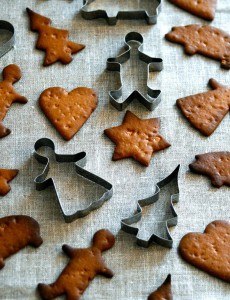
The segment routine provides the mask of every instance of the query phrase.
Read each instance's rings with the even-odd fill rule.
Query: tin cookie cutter
[[[161,0],[150,0],[148,1],[153,3],[151,4],[156,6],[155,7],[153,15],[150,15],[147,10],[143,9],[133,10],[117,10],[117,12],[110,14],[112,13],[105,11],[107,10],[99,9],[91,11],[89,7],[91,3],[98,1],[96,0],[83,0],[83,6],[81,10],[82,17],[88,20],[96,19],[98,18],[102,18],[106,19],[107,23],[110,25],[116,25],[118,19],[128,20],[133,19],[146,19],[147,23],[151,25],[157,23],[157,17],[160,12],[161,8]]]
[[[120,55],[114,58],[107,58],[107,70],[111,71],[115,71],[119,72],[121,86],[118,90],[114,90],[109,92],[110,101],[113,106],[119,111],[124,110],[135,98],[148,109],[151,111],[155,109],[156,106],[160,103],[161,99],[161,90],[154,90],[149,87],[147,82],[147,98],[137,90],[134,90],[128,97],[128,98],[121,102],[119,100],[122,96],[122,87],[123,85],[121,75],[121,64],[127,61],[130,57],[131,47],[128,43],[133,40],[141,45],[138,48],[138,53],[139,59],[147,64],[147,81],[149,77],[149,72],[161,71],[163,68],[163,60],[160,58],[154,58],[147,55],[143,53],[143,37],[140,33],[136,32],[129,32],[125,37],[125,49],[127,50]]]
[[[156,187],[154,195],[150,197],[144,199],[138,200],[137,209],[136,213],[132,216],[128,218],[121,220],[121,229],[126,232],[131,234],[136,235],[136,241],[139,246],[146,247],[150,246],[150,243],[153,242],[160,245],[165,247],[172,248],[173,240],[169,232],[168,227],[175,226],[177,223],[178,216],[174,209],[173,204],[179,202],[179,194],[178,177],[180,166],[179,164],[174,171],[167,177],[156,184]],[[154,232],[148,240],[144,240],[138,237],[139,229],[131,225],[141,220],[142,216],[142,208],[149,205],[154,203],[159,200],[159,197],[161,189],[171,183],[175,184],[176,192],[175,194],[170,194],[170,207],[172,218],[162,221],[166,229],[167,238],[161,236],[155,233]]]
[[[15,44],[15,32],[14,28],[12,24],[6,21],[2,20],[0,20],[0,30],[4,30],[8,31],[12,34],[10,38],[5,42],[1,45],[0,46],[0,57],[4,56]]]
[[[56,197],[65,221],[67,223],[74,221],[75,219],[83,217],[87,215],[92,211],[102,206],[104,202],[108,200],[112,197],[113,193],[113,187],[110,183],[88,171],[83,168],[86,162],[86,153],[82,152],[75,154],[71,155],[67,154],[57,154],[55,151],[55,146],[53,141],[47,138],[42,138],[35,142],[34,149],[34,156],[38,162],[46,165],[42,173],[36,177],[34,181],[36,185],[36,189],[39,191],[43,190],[50,186],[54,187]],[[55,155],[56,162],[66,162],[75,164],[76,172],[79,175],[96,184],[100,186],[106,190],[102,196],[98,199],[91,202],[89,206],[84,209],[76,211],[76,212],[70,215],[66,214],[64,210],[61,202],[54,182],[52,178],[46,179],[49,171],[49,158],[45,156],[38,154],[37,150],[42,147],[47,147],[53,150]]]

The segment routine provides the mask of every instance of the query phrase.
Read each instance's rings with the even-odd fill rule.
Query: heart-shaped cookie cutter
[[[15,44],[15,32],[14,28],[12,24],[6,21],[2,20],[0,20],[0,33],[2,29],[10,32],[11,34],[11,36],[7,41],[2,44],[0,44],[0,57],[4,56]]]
[[[36,185],[36,189],[39,191],[43,190],[50,186],[54,187],[56,198],[60,207],[62,213],[66,223],[74,221],[75,219],[83,217],[87,215],[92,211],[102,206],[104,202],[108,200],[112,197],[113,193],[113,186],[108,182],[83,168],[86,163],[86,153],[82,152],[75,154],[71,155],[67,154],[57,154],[55,151],[55,147],[54,142],[50,139],[46,138],[42,138],[35,142],[34,149],[34,156],[37,161],[45,165],[43,172],[34,179]],[[46,179],[49,171],[49,158],[38,153],[37,150],[42,147],[48,147],[54,151],[56,161],[62,163],[75,163],[76,173],[79,175],[96,184],[100,186],[106,190],[100,198],[91,202],[89,206],[82,210],[78,210],[74,213],[70,215],[66,214],[63,207],[58,194],[53,178]]]
[[[116,25],[118,19],[128,20],[131,19],[146,19],[146,20],[149,25],[152,25],[157,23],[157,17],[160,12],[161,8],[161,0],[149,0],[149,2],[151,2],[156,5],[155,6],[155,10],[154,14],[150,15],[147,10],[143,9],[133,10],[122,10],[118,11],[116,15],[111,15],[105,10],[100,9],[92,11],[89,10],[88,5],[97,0],[83,0],[83,6],[81,10],[81,13],[84,19],[90,20],[100,18],[105,18],[109,25]]]
[[[136,32],[129,32],[125,37],[125,44],[124,46],[126,51],[120,55],[114,58],[107,58],[107,70],[119,72],[120,80],[120,88],[117,90],[110,91],[109,94],[111,104],[119,111],[124,110],[135,98],[148,109],[151,111],[154,110],[161,100],[161,91],[157,90],[151,89],[148,85],[149,72],[160,72],[163,68],[163,60],[160,58],[156,58],[146,55],[143,51],[143,37],[140,33]],[[123,86],[121,74],[121,65],[125,62],[130,59],[131,51],[131,47],[129,44],[130,40],[139,43],[138,52],[139,59],[147,64],[147,98],[141,93],[137,90],[134,90],[126,99],[121,102],[119,99],[122,98],[122,90]]]
[[[138,245],[144,247],[148,247],[153,242],[160,245],[165,247],[172,248],[173,240],[167,227],[175,226],[177,223],[177,214],[173,207],[173,203],[177,203],[179,200],[179,194],[178,177],[180,166],[179,164],[174,171],[168,176],[156,184],[155,194],[145,199],[138,200],[136,213],[132,216],[128,218],[121,220],[121,229],[126,232],[131,234],[136,235],[136,240]],[[166,186],[172,182],[174,183],[177,192],[173,194],[170,194],[170,208],[172,216],[171,218],[166,220],[167,221],[162,221],[166,229],[167,238],[163,237],[156,233],[153,233],[149,239],[145,240],[138,237],[138,233],[139,229],[131,225],[141,220],[142,216],[142,208],[146,206],[154,203],[159,200],[159,197],[161,189]]]

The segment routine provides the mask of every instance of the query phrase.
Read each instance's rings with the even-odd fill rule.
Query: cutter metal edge
[[[161,10],[161,0],[151,0],[159,4],[156,7],[154,15],[149,15],[147,11],[148,10],[143,10],[123,11],[118,11],[117,15],[115,16],[109,16],[106,10],[102,10],[88,11],[87,9],[87,5],[95,1],[96,0],[83,0],[83,6],[81,9],[81,13],[83,17],[84,18],[88,20],[96,19],[98,18],[102,18],[106,19],[107,23],[110,25],[116,25],[118,19],[124,20],[139,19],[146,19],[147,23],[150,25],[156,24],[157,22],[157,18]]]
[[[114,58],[107,58],[107,70],[111,71],[115,71],[119,72],[120,82],[120,88],[117,90],[110,91],[109,94],[111,104],[118,110],[121,111],[125,109],[135,98],[148,109],[151,111],[154,110],[161,100],[161,91],[152,89],[148,86],[149,72],[154,72],[163,70],[163,61],[161,58],[157,58],[151,57],[143,53],[143,37],[140,33],[136,32],[129,32],[125,37],[125,49],[127,50],[120,55]],[[137,90],[133,91],[123,102],[117,100],[122,97],[122,87],[123,85],[121,75],[121,65],[125,62],[130,58],[130,54],[131,48],[129,44],[130,41],[134,41],[140,43],[140,45],[138,48],[138,53],[139,59],[147,64],[147,96],[151,99],[149,99],[144,96]]]
[[[55,151],[55,147],[54,142],[50,139],[46,138],[42,138],[37,140],[34,146],[35,150],[33,154],[36,160],[41,163],[46,165],[43,172],[34,179],[36,186],[36,190],[40,191],[45,189],[50,186],[54,187],[56,198],[57,200],[65,221],[67,223],[71,222],[78,218],[84,217],[94,210],[102,206],[104,202],[108,200],[112,197],[113,193],[113,187],[110,183],[103,179],[88,171],[83,169],[86,163],[86,152],[80,152],[76,154],[71,155],[67,154],[57,154]],[[49,169],[49,158],[45,156],[41,155],[36,151],[42,146],[51,148],[54,152],[56,161],[61,162],[70,162],[75,163],[76,173],[90,181],[95,183],[102,187],[106,190],[102,196],[97,200],[91,202],[89,206],[84,209],[76,211],[76,212],[70,215],[66,214],[61,203],[55,184],[52,178],[46,179]]]
[[[15,44],[15,33],[14,26],[10,23],[8,21],[0,20],[0,30],[6,30],[12,33],[12,35],[10,39],[6,42],[0,46],[0,57],[4,56]]]
[[[173,203],[177,203],[179,200],[179,194],[178,177],[180,166],[179,164],[174,171],[167,177],[162,180],[156,184],[156,189],[154,195],[147,198],[143,199],[137,201],[137,212],[133,216],[121,220],[121,229],[126,232],[137,236],[139,229],[130,225],[137,222],[141,220],[142,214],[142,208],[148,205],[155,203],[159,198],[160,188],[165,186],[173,180],[176,179],[176,186],[178,193],[171,195],[170,203],[170,207],[173,217],[165,221],[166,231],[167,235],[167,239],[163,238],[158,235],[154,233],[151,236],[149,240],[144,240],[137,237],[136,238],[138,246],[146,247],[150,246],[150,243],[153,242],[160,245],[165,247],[172,248],[173,244],[173,240],[169,232],[168,226],[169,227],[177,225],[178,216],[175,210],[174,211]]]

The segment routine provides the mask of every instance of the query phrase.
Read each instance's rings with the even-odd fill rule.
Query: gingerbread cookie
[[[72,299],[79,300],[87,287],[97,274],[99,274],[109,278],[113,277],[113,273],[105,264],[102,257],[101,252],[110,249],[115,244],[115,239],[112,233],[107,230],[103,229],[98,231],[94,234],[92,247],[81,249],[73,248],[67,245],[63,245],[62,249],[65,253],[70,259],[68,264],[55,282],[49,285],[43,284],[38,284],[38,291],[41,297],[46,300],[53,299],[57,297],[65,294],[68,299]]]
[[[39,100],[39,104],[44,113],[60,134],[67,141],[71,139],[79,130],[87,120],[95,109],[97,105],[97,97],[95,93],[92,89],[85,87],[79,87],[73,90],[69,93],[62,88],[58,87],[53,87],[45,90],[40,96]]]
[[[10,107],[14,102],[22,103],[23,104],[27,103],[27,99],[16,92],[13,86],[13,84],[20,80],[21,76],[21,72],[18,66],[14,64],[11,64],[4,68],[2,73],[3,79],[3,80],[0,84],[0,138],[2,138],[10,134],[10,129],[4,127],[3,123],[2,122]]]
[[[195,172],[196,173],[206,175],[210,177],[211,179],[212,184],[217,187],[220,187],[225,184],[226,185],[230,186],[230,152],[210,152],[212,153],[208,153],[199,155],[195,155],[196,161],[189,165],[191,171]]]
[[[203,234],[201,233],[189,233],[184,236],[181,240],[179,246],[179,251],[183,259],[184,259],[189,263],[202,270],[210,274],[230,283],[230,223],[226,221],[218,220],[210,223],[206,228]]]
[[[75,43],[68,40],[68,36],[69,34],[67,30],[63,30],[51,27],[51,23],[52,23],[50,19],[38,14],[27,8],[27,11],[30,18],[30,27],[32,31],[36,31],[40,34],[36,44],[36,48],[40,50],[44,50],[46,53],[45,59],[43,65],[46,66],[50,65],[58,61],[62,62],[64,64],[68,64],[73,60],[71,55],[76,53],[80,51],[85,48],[85,45]]]
[[[172,0],[168,0],[172,3],[176,5],[186,11],[204,19],[211,21],[213,20],[215,16],[215,12],[216,8],[217,0]]]
[[[183,98],[177,100],[177,105],[181,110],[183,114],[193,126],[197,129],[203,134],[207,136],[211,135],[213,133],[230,109],[230,88],[227,87],[220,84],[214,79],[210,79],[209,83],[213,90],[203,93],[201,93]]]
[[[170,146],[170,145],[158,132],[160,125],[160,118],[145,119],[141,119],[129,111],[127,111],[124,118],[122,125],[103,130],[104,132],[116,145],[113,156],[113,160],[119,160],[125,158],[131,157],[143,165],[148,166],[152,157],[153,153],[164,149]]]
[[[155,291],[149,295],[148,300],[173,300],[173,297],[171,287],[171,274],[169,274],[163,284]]]
[[[217,28],[211,26],[205,25],[186,25],[188,26],[173,27],[171,32],[165,35],[166,39],[172,42],[182,44],[185,48],[185,52],[189,55],[193,55],[197,53],[201,54],[208,57],[212,58],[221,62],[221,67],[226,69],[230,69],[230,35],[227,33]]]
[[[11,189],[8,183],[9,182],[16,177],[19,171],[20,170],[12,169],[0,169],[0,196],[5,196]]]
[[[32,218],[28,216],[22,215],[16,215],[14,216],[9,216],[0,218],[0,269],[4,267],[4,259],[14,254],[23,248],[28,245],[35,247],[39,247],[42,243],[42,239],[40,235],[40,228],[38,223]]]

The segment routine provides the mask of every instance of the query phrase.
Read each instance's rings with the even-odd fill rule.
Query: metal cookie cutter
[[[155,9],[153,15],[149,15],[148,11],[144,9],[134,10],[128,10],[118,11],[113,14],[109,15],[111,14],[105,10],[101,9],[90,11],[89,5],[93,2],[95,2],[98,0],[83,0],[83,5],[84,5],[81,10],[81,11],[83,18],[90,20],[99,18],[103,18],[106,19],[109,25],[116,25],[118,19],[128,20],[131,19],[146,19],[147,23],[153,25],[151,24],[156,24],[157,20],[157,17],[160,12],[161,8],[161,0],[148,0],[153,4],[151,5],[155,5]]]
[[[110,101],[113,106],[120,111],[124,109],[135,99],[136,99],[145,106],[145,107],[151,111],[160,103],[161,99],[161,90],[154,90],[149,87],[147,82],[147,97],[141,94],[138,90],[134,90],[123,102],[120,102],[119,99],[122,98],[122,87],[121,68],[121,64],[125,62],[130,58],[130,54],[131,48],[129,44],[130,41],[134,41],[140,44],[138,48],[138,53],[139,59],[147,64],[147,81],[149,76],[149,72],[161,71],[163,68],[163,60],[160,58],[154,58],[147,55],[142,52],[143,48],[143,37],[140,33],[136,32],[129,32],[125,37],[125,47],[126,51],[117,57],[113,58],[108,58],[107,63],[107,70],[111,71],[115,71],[119,72],[121,85],[119,89],[109,92]]]
[[[15,31],[13,25],[10,23],[6,21],[2,20],[0,20],[0,30],[4,30],[8,31],[12,34],[10,38],[5,42],[1,45],[0,46],[0,57],[4,56],[15,44],[15,34],[14,36]]]
[[[102,206],[104,202],[108,200],[112,197],[113,193],[113,187],[110,183],[99,177],[87,171],[83,168],[86,162],[86,153],[82,152],[75,154],[71,155],[63,154],[65,155],[55,153],[55,146],[52,140],[46,138],[42,138],[37,141],[34,146],[34,156],[38,162],[46,165],[43,171],[40,175],[36,177],[34,181],[36,185],[36,189],[40,191],[45,189],[50,186],[54,186],[55,193],[61,210],[66,223],[73,222],[76,218],[84,217],[92,211]],[[49,171],[49,158],[41,155],[36,151],[40,148],[45,146],[50,148],[54,151],[56,162],[62,162],[75,163],[76,173],[81,176],[92,182],[93,182],[102,187],[106,190],[103,195],[99,199],[92,201],[90,205],[84,209],[76,211],[74,214],[68,215],[65,213],[55,186],[55,184],[52,178],[46,179]]]
[[[126,232],[131,234],[136,235],[137,244],[143,247],[148,247],[152,241],[153,242],[165,247],[171,248],[173,244],[173,241],[168,229],[168,227],[175,226],[177,223],[177,214],[174,209],[173,204],[179,201],[179,195],[178,176],[180,165],[178,165],[176,169],[167,177],[161,181],[157,183],[156,188],[154,195],[145,199],[138,200],[137,209],[136,213],[132,216],[121,221],[121,229]],[[138,237],[138,233],[139,229],[131,225],[141,220],[142,216],[142,208],[146,206],[154,203],[159,200],[159,196],[162,188],[172,182],[172,181],[176,181],[175,186],[177,193],[173,194],[170,194],[170,208],[172,216],[171,218],[167,220],[162,222],[166,228],[167,238],[160,236],[154,232],[148,240],[144,240]]]

